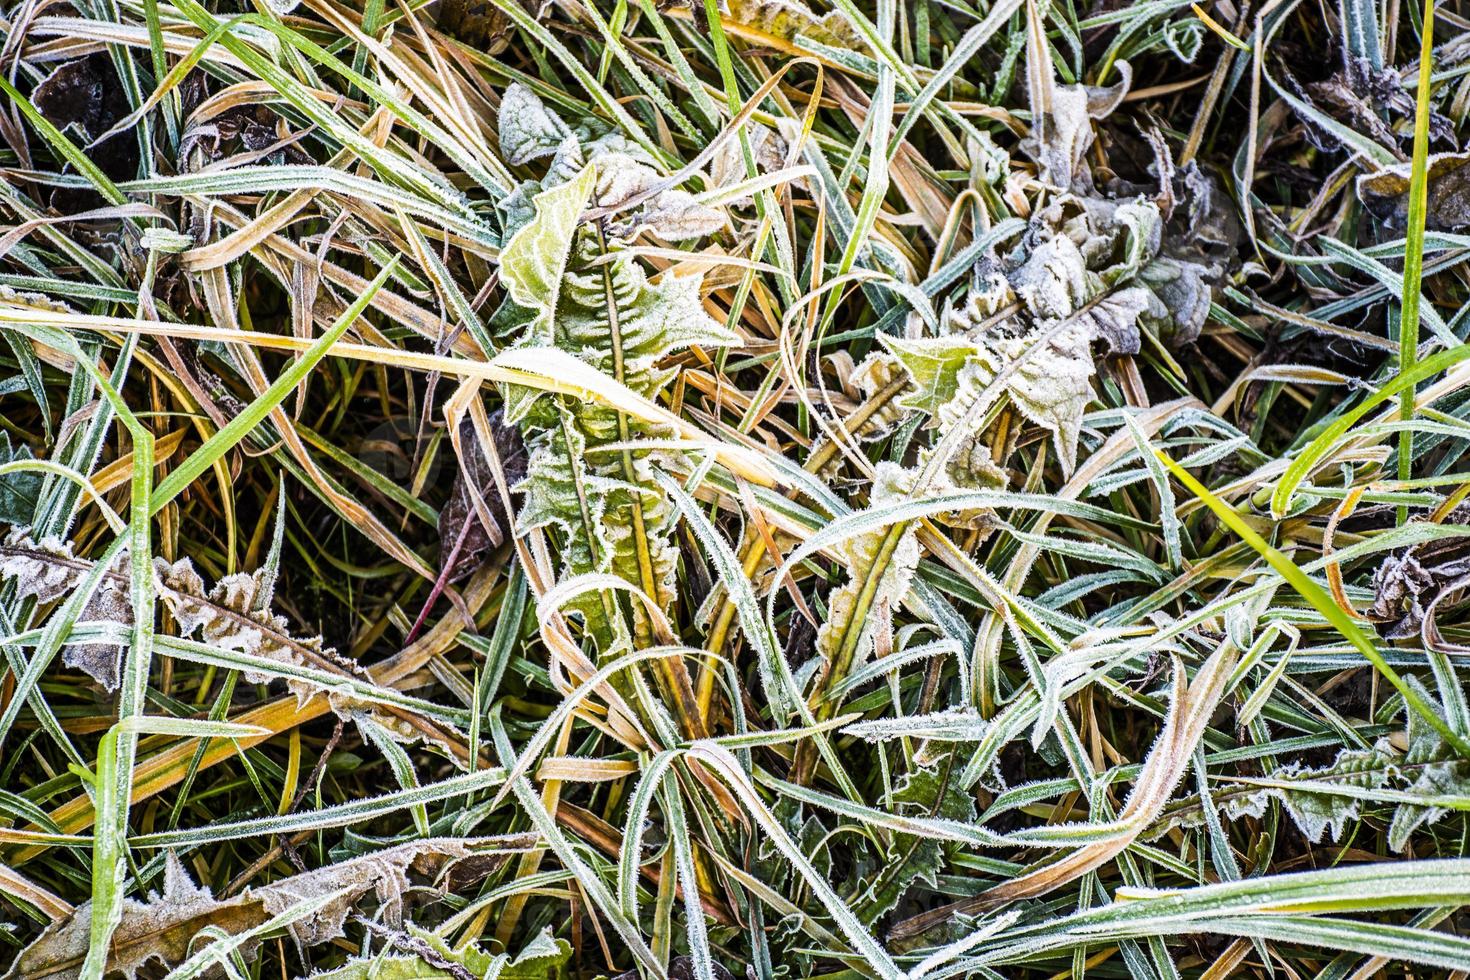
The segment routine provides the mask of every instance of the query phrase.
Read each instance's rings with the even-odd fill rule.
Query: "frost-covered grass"
[[[974,0],[447,0],[354,6],[334,0],[20,0],[0,18],[0,878],[0,973],[25,980],[127,977],[540,978],[1352,977],[1468,975],[1470,778],[1469,460],[1470,181],[1467,23],[1459,8],[1374,3]]]

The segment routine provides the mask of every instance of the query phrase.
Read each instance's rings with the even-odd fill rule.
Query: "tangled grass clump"
[[[0,971],[17,980],[306,977],[452,980],[1101,977],[1470,976],[1470,702],[1459,671],[1470,669],[1470,278],[1470,47],[1458,6],[1234,0],[1075,4],[1034,0],[408,0],[12,0],[0,21],[0,929]]]

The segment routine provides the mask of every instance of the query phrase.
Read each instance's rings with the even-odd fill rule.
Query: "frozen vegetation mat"
[[[1470,891],[1470,345],[1470,21],[1458,2],[1255,0],[10,0],[0,17],[0,975],[17,980],[329,978],[333,980],[840,980],[1467,977]]]

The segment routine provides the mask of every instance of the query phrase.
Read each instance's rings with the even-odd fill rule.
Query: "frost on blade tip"
[[[19,307],[53,313],[72,314],[76,312],[71,306],[42,293],[18,290],[8,285],[0,284],[0,304],[12,307]]]

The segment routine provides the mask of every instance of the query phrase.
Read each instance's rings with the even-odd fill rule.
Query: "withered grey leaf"
[[[361,665],[324,645],[322,636],[299,637],[292,634],[287,619],[270,611],[268,594],[264,590],[264,570],[227,576],[206,591],[204,583],[187,557],[173,563],[154,558],[159,594],[179,625],[179,632],[186,638],[199,634],[207,644],[288,665],[308,666],[373,685],[373,678]],[[407,743],[423,740],[447,749],[450,736],[439,723],[415,724],[402,714],[385,710],[348,689],[328,688],[307,680],[288,677],[286,685],[302,704],[317,694],[325,693],[335,715],[347,721],[364,715],[383,727],[396,741]],[[242,669],[242,675],[252,683],[267,683],[279,679],[279,675],[267,669]]]
[[[1092,328],[1094,337],[1105,342],[1111,353],[1133,355],[1139,353],[1141,346],[1139,319],[1147,314],[1160,315],[1166,313],[1163,303],[1148,290],[1137,286],[1130,286],[1108,294],[1082,314]]]
[[[233,900],[215,901],[209,890],[196,885],[177,857],[168,855],[162,892],[150,894],[146,901],[125,899],[107,965],[109,972],[120,973],[133,980],[148,962],[177,963],[187,956],[195,936],[207,926],[233,933],[243,932],[267,920],[262,904],[247,893]],[[84,903],[68,917],[45,931],[19,955],[6,980],[74,980],[79,977],[90,939],[91,903]]]
[[[1215,290],[1224,282],[1230,270],[1241,231],[1234,208],[1209,176],[1192,161],[1176,171],[1171,194],[1178,203],[1162,231],[1159,255],[1142,269],[1137,279],[1154,293],[1167,312],[1162,316],[1152,310],[1147,317],[1164,343],[1174,348],[1186,347],[1197,339],[1207,319]]]
[[[1092,396],[1091,377],[1096,372],[1091,347],[1093,335],[1090,325],[1074,322],[1049,339],[1038,344],[1034,338],[1008,338],[995,345],[1007,361],[1017,361],[1024,352],[1028,355],[1007,385],[1012,403],[1027,418],[1051,432],[1064,473],[1070,474],[1076,462],[1083,413]]]
[[[39,603],[45,604],[63,596],[78,583],[85,566],[71,555],[71,545],[56,538],[46,538],[39,542],[32,540],[28,527],[13,527],[5,538],[3,551],[0,551],[0,579],[14,579],[18,599],[33,598]]]
[[[1162,255],[1142,270],[1138,279],[1150,289],[1156,301],[1148,310],[1148,317],[1157,323],[1161,340],[1174,347],[1186,345],[1197,339],[1208,317],[1213,295],[1208,269],[1201,264]]]
[[[670,980],[696,980],[697,975],[692,957],[681,955],[673,958],[670,962],[668,971]],[[714,980],[734,980],[733,974],[725,967],[716,960],[710,963]]]
[[[338,656],[323,645],[321,637],[299,638],[292,636],[287,619],[271,612],[261,596],[261,573],[236,573],[223,578],[207,591],[203,581],[187,557],[172,563],[157,557],[153,560],[162,598],[178,624],[180,634],[187,638],[199,633],[204,642],[222,648],[288,663],[330,667],[361,676],[363,670],[354,662]],[[253,683],[268,683],[273,676],[246,671],[244,676]],[[314,689],[302,686],[293,688],[302,700],[315,693]]]
[[[724,226],[725,216],[720,210],[701,203],[686,191],[674,189],[659,194],[645,206],[638,218],[638,224],[649,229],[657,236],[671,242],[691,240],[715,233]]]
[[[1303,86],[1292,76],[1290,70],[1284,70],[1283,74],[1305,103],[1318,112],[1351,128],[1366,134],[1381,146],[1394,147],[1398,141],[1392,130],[1380,115],[1379,107],[1375,106],[1370,94],[1348,77],[1347,73],[1339,71],[1326,79]],[[1338,150],[1343,147],[1337,136],[1326,126],[1311,117],[1310,113],[1299,112],[1310,140],[1324,151]]]
[[[132,606],[127,579],[123,576],[127,566],[128,557],[126,551],[118,556],[111,574],[102,580],[84,606],[79,618],[83,622],[111,622],[130,627],[134,623]],[[121,663],[125,650],[123,646],[113,643],[72,644],[64,648],[62,656],[65,665],[85,672],[108,692],[115,691],[119,685]]]
[[[52,537],[36,543],[25,527],[13,527],[0,547],[0,578],[13,580],[19,598],[33,597],[41,604],[61,599],[81,585],[92,563],[75,557],[70,543]],[[132,608],[125,574],[128,558],[125,551],[118,554],[113,565],[87,600],[78,617],[79,622],[114,623],[129,627],[133,624]],[[123,647],[113,643],[72,644],[63,649],[62,658],[65,665],[84,671],[109,692],[117,689]]]
[[[107,81],[102,66],[91,56],[59,64],[35,89],[31,98],[32,103],[48,120],[62,130],[72,126],[87,140],[102,134],[108,126],[103,122],[104,103]]]
[[[1064,190],[1088,190],[1092,184],[1090,172],[1083,159],[1094,140],[1092,122],[1106,117],[1120,104],[1131,86],[1132,70],[1127,61],[1114,63],[1120,79],[1111,86],[1099,87],[1080,85],[1056,86],[1053,91],[1051,110],[1019,147],[1037,163],[1042,181]]]
[[[769,173],[780,169],[784,166],[789,147],[784,139],[773,130],[757,123],[747,123],[746,132],[758,171]],[[709,164],[709,187],[724,187],[742,182],[748,177],[742,144],[738,139],[728,139],[719,146]],[[749,204],[753,199],[748,196],[738,201],[742,204]]]
[[[1278,799],[1306,838],[1315,843],[1329,833],[1333,841],[1340,840],[1351,823],[1359,817],[1362,805],[1360,799],[1294,788],[1291,783],[1300,781],[1369,790],[1381,788],[1394,776],[1397,759],[1387,739],[1380,739],[1371,747],[1363,749],[1342,749],[1331,764],[1320,768],[1305,767],[1295,761],[1277,769],[1271,775],[1271,779],[1282,784],[1227,798],[1222,807],[1224,814],[1232,820],[1245,816],[1263,816],[1270,799]]]
[[[597,176],[594,198],[596,205],[607,208],[620,208],[637,197],[647,193],[658,184],[661,178],[657,171],[628,153],[620,152],[606,152],[591,155],[597,166]]]
[[[1093,290],[1083,256],[1076,243],[1064,235],[1055,235],[1035,246],[1022,265],[1009,277],[1010,285],[1032,315],[1044,319],[1056,319],[1069,316],[1088,300]]]

